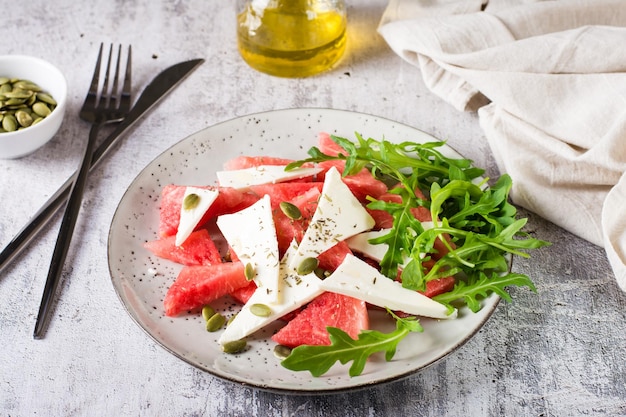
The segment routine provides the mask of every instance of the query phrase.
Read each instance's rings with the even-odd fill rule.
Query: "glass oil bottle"
[[[346,47],[346,32],[347,20],[344,0],[237,0],[237,26],[238,48],[242,57],[252,68],[271,75],[283,77],[307,77],[327,70],[333,67],[343,55]]]

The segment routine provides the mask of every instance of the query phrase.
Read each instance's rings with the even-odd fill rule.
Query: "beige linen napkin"
[[[461,111],[478,111],[479,120],[501,171],[511,174],[514,184],[511,196],[513,201],[581,237],[605,248],[620,287],[626,291],[626,106],[626,1],[622,0],[390,0],[379,27],[379,32],[396,53],[419,68],[425,83],[430,90]]]

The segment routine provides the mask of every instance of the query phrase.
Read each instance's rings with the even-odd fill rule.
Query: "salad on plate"
[[[216,174],[218,183],[191,186],[170,184],[161,189],[158,236],[144,245],[153,255],[184,265],[164,296],[163,307],[166,315],[173,318],[196,314],[204,317],[206,331],[219,332],[218,342],[224,354],[237,354],[248,349],[246,338],[271,324],[283,323],[271,337],[282,366],[292,371],[308,371],[314,376],[324,375],[335,363],[350,364],[349,376],[361,375],[370,356],[381,351],[389,362],[407,334],[424,331],[419,319],[455,320],[460,304],[479,312],[482,300],[494,293],[509,301],[508,287],[521,286],[536,290],[530,277],[510,271],[511,256],[528,256],[528,251],[548,244],[523,232],[527,219],[518,219],[516,208],[507,201],[512,180],[505,174],[492,184],[468,159],[447,157],[440,150],[444,142],[396,143],[356,135],[355,141],[321,132],[318,144],[298,161],[274,155],[239,156],[228,161]],[[373,311],[386,313],[396,329],[388,332],[370,328],[369,314]],[[229,296],[242,306],[236,314],[213,308],[212,303]]]

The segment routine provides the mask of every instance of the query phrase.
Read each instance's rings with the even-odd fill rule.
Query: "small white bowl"
[[[48,142],[56,133],[60,127],[63,120],[67,99],[67,82],[63,74],[51,64],[41,59],[29,56],[13,55],[1,55],[0,60],[0,76],[30,80],[36,84],[53,97],[57,103],[56,107],[44,120],[34,125],[18,131],[0,133],[0,159],[12,159],[22,157],[33,152]]]

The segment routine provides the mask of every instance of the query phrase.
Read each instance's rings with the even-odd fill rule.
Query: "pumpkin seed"
[[[205,305],[202,309],[202,315],[205,321],[208,321],[212,316],[216,314],[215,310],[209,305]]]
[[[214,332],[222,328],[226,321],[226,318],[222,315],[218,313],[216,313],[209,318],[206,323],[206,330],[209,332]]]
[[[10,79],[7,77],[0,77],[0,85],[4,85],[8,83],[9,83]]]
[[[246,263],[244,271],[245,276],[248,281],[251,281],[255,277],[256,273],[255,269],[253,265],[249,263]]]
[[[9,107],[21,105],[25,103],[25,99],[24,98],[8,97],[8,98],[5,102],[5,106]]]
[[[315,275],[320,279],[322,279],[322,280],[326,278],[330,275],[330,272],[322,268],[319,268],[319,267],[314,270]]]
[[[36,84],[30,81],[26,80],[20,80],[12,85],[15,86],[13,87],[23,90],[27,90],[33,93],[41,91],[41,88]]]
[[[287,358],[291,353],[292,349],[286,346],[280,344],[275,346],[273,352],[275,357],[282,360],[283,359]]]
[[[247,346],[247,342],[243,339],[239,340],[226,343],[225,344],[221,346],[223,352],[231,354],[234,354],[242,352],[246,347]]]
[[[269,317],[272,313],[272,311],[268,305],[257,303],[256,304],[252,304],[250,307],[250,312],[254,315],[255,315],[259,317]]]
[[[296,272],[300,275],[307,275],[315,271],[319,264],[318,258],[310,257],[309,258],[305,258],[298,266],[296,270]]]
[[[298,220],[302,218],[302,214],[299,208],[290,202],[284,201],[279,204],[280,208],[284,214],[288,217],[293,220]]]
[[[183,202],[183,206],[184,210],[191,210],[198,206],[198,205],[200,201],[200,196],[194,193],[190,193],[184,198]]]
[[[4,93],[4,96],[8,98],[21,99],[25,99],[31,97],[33,94],[33,92],[24,90],[17,88],[16,88],[9,92]]]
[[[42,102],[36,102],[32,107],[33,112],[40,116],[44,117],[48,116],[51,112],[50,108],[44,103]]]
[[[36,95],[36,98],[41,101],[48,104],[52,105],[56,105],[57,103],[54,99],[53,97],[46,93],[40,92],[39,91]]]
[[[2,121],[2,125],[3,129],[7,132],[11,132],[17,130],[17,121],[14,115],[10,114],[8,114],[3,117]]]
[[[20,110],[15,113],[16,121],[23,127],[28,127],[32,125],[33,119],[29,113],[23,110]]]

